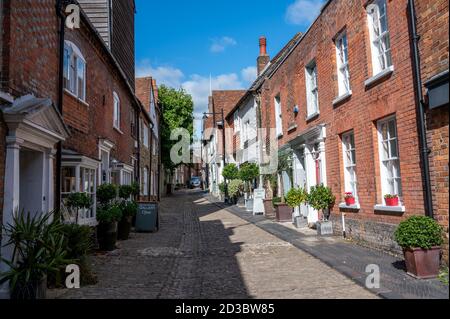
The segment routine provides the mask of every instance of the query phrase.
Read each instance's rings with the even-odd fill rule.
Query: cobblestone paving
[[[346,277],[303,251],[229,212],[220,208],[203,198],[199,193],[185,192],[166,199],[161,204],[161,230],[154,234],[132,234],[131,240],[119,243],[120,249],[110,254],[95,256],[92,261],[99,278],[99,285],[64,292],[58,298],[78,299],[82,298],[95,299],[123,298],[144,299],[176,299],[180,298],[191,299],[203,298],[216,299],[253,298],[295,299],[300,298],[314,299],[319,298],[378,298],[374,294],[356,284]]]

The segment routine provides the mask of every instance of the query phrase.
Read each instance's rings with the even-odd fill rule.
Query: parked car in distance
[[[190,184],[189,185],[191,189],[196,188],[200,188],[201,186],[201,182],[200,177],[192,177],[190,181]]]

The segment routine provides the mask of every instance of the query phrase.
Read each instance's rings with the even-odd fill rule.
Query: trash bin
[[[154,202],[138,202],[138,212],[136,216],[136,221],[135,230],[138,232],[154,232],[158,231],[159,227],[159,207],[158,203]]]

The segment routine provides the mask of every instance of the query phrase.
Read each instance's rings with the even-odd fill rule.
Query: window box
[[[395,67],[391,66],[386,69],[382,71],[381,72],[365,81],[365,86],[366,88],[371,86],[377,82],[385,78],[386,78],[392,74],[394,70],[394,68]]]

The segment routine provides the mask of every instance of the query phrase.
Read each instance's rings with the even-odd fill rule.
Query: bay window
[[[390,39],[387,17],[387,7],[386,0],[376,0],[367,6],[368,21],[370,38],[372,57],[373,76],[374,76],[392,67],[392,61]]]
[[[396,122],[395,117],[390,117],[378,122],[379,147],[381,168],[381,184],[383,199],[385,195],[398,195],[401,200],[402,195],[402,191],[399,156],[398,141]]]

